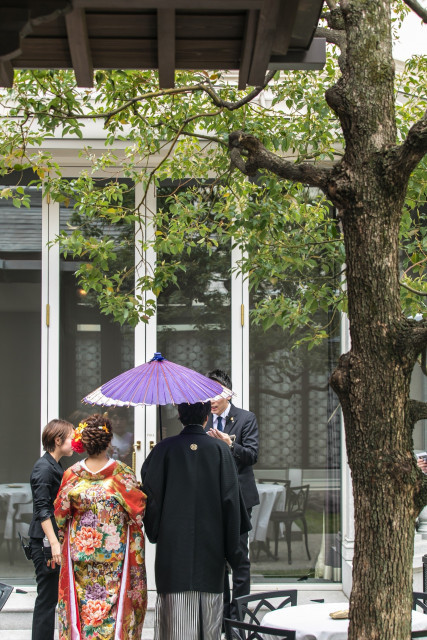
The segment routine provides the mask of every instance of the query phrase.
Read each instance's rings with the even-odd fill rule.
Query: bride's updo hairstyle
[[[84,448],[89,455],[96,455],[106,450],[110,444],[113,434],[110,420],[100,414],[94,414],[84,419],[86,424],[86,425],[81,434],[81,441]]]

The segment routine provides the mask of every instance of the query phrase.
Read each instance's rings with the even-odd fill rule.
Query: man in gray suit
[[[211,415],[208,420],[207,431],[209,435],[226,443],[230,449],[236,465],[241,490],[249,518],[251,517],[252,507],[259,504],[259,497],[255,482],[253,466],[257,461],[259,440],[257,420],[254,413],[235,407],[229,399],[222,398],[211,401]],[[238,567],[233,569],[233,598],[231,599],[228,576],[225,576],[224,593],[224,617],[238,619],[235,598],[250,594],[250,566],[248,542],[248,534],[246,533],[240,536],[240,546],[242,553],[241,560]],[[230,378],[224,370],[217,369],[207,373],[208,377],[231,390],[232,384]]]

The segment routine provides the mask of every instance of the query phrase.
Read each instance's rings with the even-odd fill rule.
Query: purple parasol
[[[234,393],[218,383],[195,371],[167,360],[159,353],[155,353],[153,358],[148,362],[125,372],[107,382],[83,398],[83,402],[95,405],[118,406],[124,406],[157,405],[204,402],[219,397],[229,398]]]

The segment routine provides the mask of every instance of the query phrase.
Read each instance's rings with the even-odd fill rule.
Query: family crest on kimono
[[[139,487],[134,472],[123,463],[109,458],[107,452],[113,435],[110,421],[98,413],[85,419],[76,429],[72,444],[75,451],[88,453],[88,457],[74,465],[65,472],[55,503],[55,515],[59,530],[63,556],[60,573],[58,611],[60,640],[128,640],[140,638],[146,610],[147,598],[144,552],[144,536],[142,528],[146,497]]]

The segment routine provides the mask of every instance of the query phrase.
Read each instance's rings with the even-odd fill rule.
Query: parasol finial
[[[154,356],[150,361],[150,362],[155,361],[159,361],[164,360],[164,358],[160,352],[156,352],[155,351]]]

